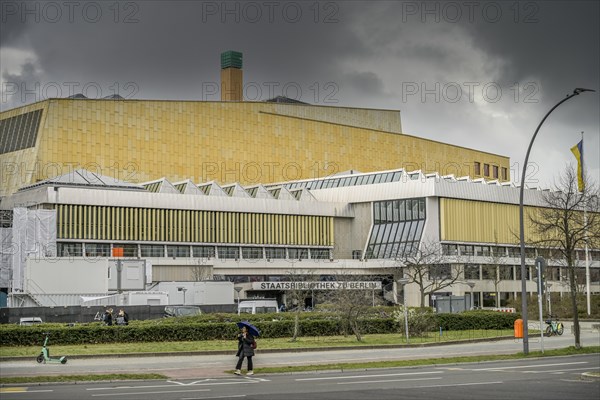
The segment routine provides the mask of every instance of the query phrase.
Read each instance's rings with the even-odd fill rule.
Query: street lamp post
[[[409,343],[408,319],[408,311],[406,301],[406,296],[405,285],[409,283],[409,279],[407,278],[401,278],[396,281],[398,285],[401,285],[403,293],[403,301],[404,317],[405,327],[406,339],[408,345]]]
[[[187,288],[183,287],[178,287],[177,289],[183,293],[183,305],[187,304],[186,303],[186,294]]]
[[[551,296],[550,289],[552,285],[551,283],[546,283],[546,288],[548,300],[548,313],[551,317],[552,314],[551,307]]]
[[[521,286],[522,308],[523,332],[523,351],[526,356],[529,352],[528,333],[527,299],[526,278],[525,255],[524,228],[524,220],[523,203],[525,180],[528,160],[533,143],[542,125],[548,117],[558,106],[575,96],[587,91],[595,92],[594,90],[581,88],[575,88],[572,94],[568,95],[549,110],[537,127],[528,147],[525,158],[522,170],[522,175],[520,184],[519,207],[520,242],[521,262]]]
[[[244,288],[240,286],[235,286],[234,289],[237,293],[237,300],[238,316],[240,313],[239,307],[240,299],[240,291]]]
[[[474,308],[474,298],[473,289],[475,285],[475,282],[467,281],[466,283],[470,288],[470,295],[471,300],[470,309],[473,310]]]

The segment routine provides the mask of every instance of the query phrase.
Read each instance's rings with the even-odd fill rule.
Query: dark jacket
[[[251,334],[247,333],[245,339],[241,333],[238,336],[238,350],[236,356],[240,357],[242,355],[247,357],[254,356],[254,350],[251,346],[255,339]]]
[[[128,319],[129,321],[128,315],[125,311],[123,314],[119,313],[115,319],[116,325],[128,325]]]

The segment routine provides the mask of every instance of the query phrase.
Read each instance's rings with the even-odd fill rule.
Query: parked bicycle
[[[544,322],[548,325],[545,332],[547,337],[548,336],[557,335],[562,335],[564,331],[564,327],[562,323],[563,322],[560,322],[556,316],[553,320],[553,316],[549,316],[550,319],[549,319]]]

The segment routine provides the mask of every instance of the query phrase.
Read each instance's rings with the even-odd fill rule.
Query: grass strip
[[[58,375],[11,377],[0,377],[0,384],[13,384],[36,383],[65,382],[99,381],[113,381],[138,380],[169,379],[165,375],[153,373],[143,373],[139,374],[98,374],[76,375]]]
[[[284,373],[335,370],[365,369],[407,367],[444,364],[467,363],[475,363],[487,361],[509,360],[542,357],[549,357],[569,355],[589,354],[600,353],[600,346],[595,346],[585,347],[577,349],[573,346],[561,349],[546,350],[543,354],[541,351],[530,352],[527,356],[522,353],[498,355],[464,356],[460,357],[437,358],[408,360],[386,361],[381,361],[357,363],[314,364],[312,365],[280,367],[273,367],[255,368],[255,373]]]
[[[130,343],[85,344],[71,345],[50,345],[53,354],[71,356],[80,356],[100,354],[111,355],[121,354],[178,352],[213,351],[230,351],[235,352],[237,348],[237,341],[231,340],[207,340],[205,341],[197,341]],[[259,349],[293,350],[298,349],[316,349],[326,347],[362,347],[382,345],[406,345],[405,338],[402,334],[365,334],[362,341],[358,342],[354,336],[336,336],[300,337],[293,342],[288,338],[258,338]],[[432,332],[419,337],[410,337],[411,345],[431,343],[442,343],[455,341],[497,338],[511,336],[515,333],[511,330],[477,330],[444,332],[441,337],[438,332]],[[40,353],[40,346],[1,346],[0,351],[0,357],[7,357],[30,356],[34,358]]]

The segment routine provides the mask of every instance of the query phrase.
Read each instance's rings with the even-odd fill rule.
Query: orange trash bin
[[[523,338],[523,320],[521,319],[516,319],[514,323],[514,337],[517,338]]]

